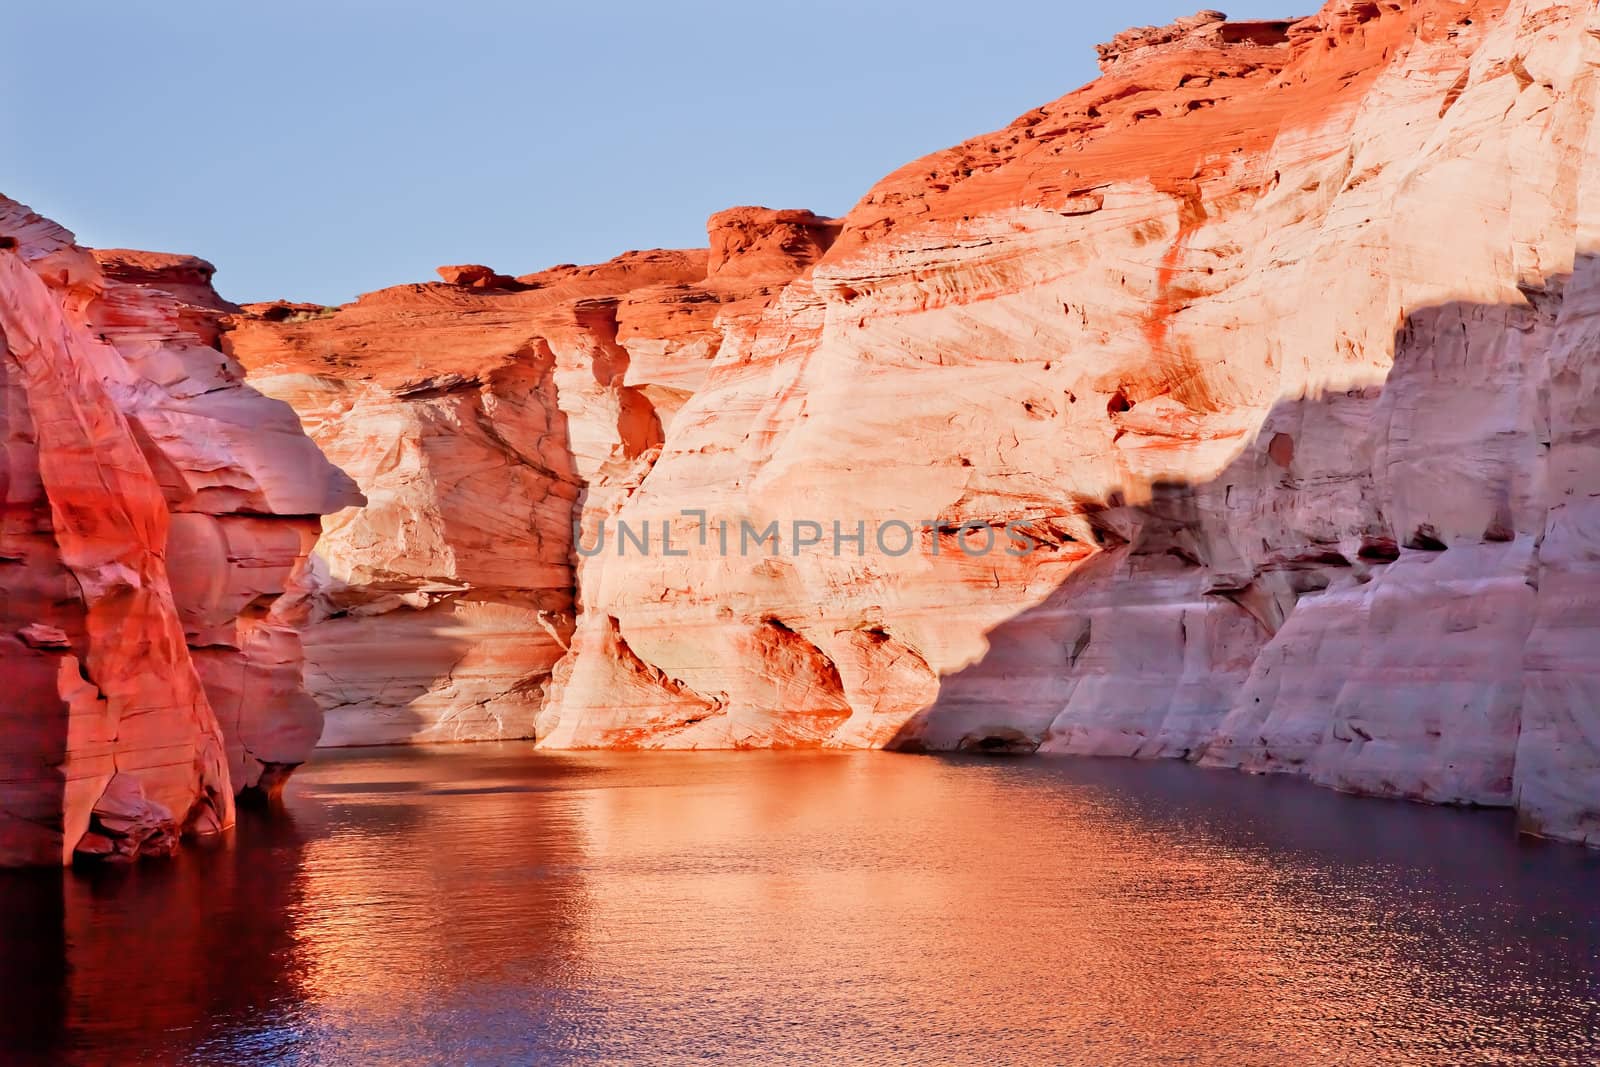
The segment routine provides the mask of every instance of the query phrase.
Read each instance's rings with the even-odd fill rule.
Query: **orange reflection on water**
[[[1592,891],[1600,861],[1578,849],[1516,843],[1502,818],[1348,799],[1300,785],[1182,767],[1111,762],[946,760],[875,753],[590,754],[550,756],[509,745],[337,754],[301,771],[281,820],[248,820],[230,845],[110,878],[70,875],[54,884],[0,880],[7,916],[34,915],[29,931],[10,921],[0,977],[40,976],[32,1024],[7,1037],[53,1061],[299,1060],[376,1063],[678,1060],[713,1054],[738,1062],[1283,1062],[1551,1062],[1588,1055],[1600,1018],[1600,921]]]

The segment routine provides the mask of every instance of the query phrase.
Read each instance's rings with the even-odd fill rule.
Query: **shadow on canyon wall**
[[[5,783],[5,803],[0,812],[0,838],[15,843],[16,854],[32,862],[61,851],[60,824],[67,782],[61,768],[67,754],[68,717],[59,693],[58,678],[65,649],[53,635],[31,636],[37,623],[61,631],[73,647],[84,648],[84,617],[73,579],[62,564],[53,535],[49,507],[40,485],[30,410],[16,365],[0,332],[0,438],[6,445],[0,452],[0,666],[7,697],[0,709],[0,780]],[[37,714],[42,709],[57,709],[55,716]]]
[[[971,666],[940,678],[937,698],[900,727],[887,748],[1025,753],[1041,749],[1086,754],[1201,759],[1208,738],[1240,696],[1257,657],[1302,603],[1335,588],[1371,582],[1411,555],[1523,550],[1533,588],[1545,521],[1543,466],[1550,449],[1551,368],[1546,364],[1569,274],[1523,290],[1524,301],[1496,305],[1458,301],[1412,310],[1396,332],[1393,364],[1383,381],[1277,401],[1250,442],[1213,480],[1153,484],[1144,503],[1129,506],[1115,494],[1089,516],[1100,549],[1040,603],[987,632],[988,652]],[[1491,723],[1508,770],[1517,742],[1516,704],[1509,723]],[[1330,739],[1360,745],[1361,732],[1338,735],[1328,707]],[[1532,621],[1533,591],[1527,589],[1522,638]],[[1451,712],[1442,698],[1435,709],[1449,734]],[[1445,653],[1432,666],[1448,673],[1452,659]],[[1412,604],[1420,619],[1439,604]],[[1591,269],[1595,257],[1580,257],[1579,275]],[[1419,662],[1437,650],[1421,648]]]

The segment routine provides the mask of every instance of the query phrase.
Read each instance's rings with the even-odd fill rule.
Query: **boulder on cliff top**
[[[479,264],[462,264],[436,267],[438,275],[448,284],[475,289],[513,289],[520,288],[520,284],[512,277],[495,272],[492,268]]]

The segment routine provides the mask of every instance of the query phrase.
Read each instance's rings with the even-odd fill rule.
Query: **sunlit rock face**
[[[1592,683],[1600,649],[1584,578],[1592,548],[1578,509],[1600,482],[1587,456],[1588,322],[1595,16],[1586,4],[1335,3],[1301,22],[1230,25],[1208,17],[1119,39],[1102,52],[1105,77],[997,132],[902,168],[862,199],[827,252],[752,321],[729,323],[710,373],[674,416],[659,458],[616,513],[635,527],[669,522],[691,555],[611,558],[580,594],[585,610],[544,741],[554,745],[884,745],[1171,757],[1300,774],[1341,789],[1438,801],[1518,805],[1530,830],[1592,839],[1600,796]],[[906,556],[791,544],[794,520],[934,523]],[[777,557],[705,550],[689,510],[785,530]],[[963,555],[959,528],[1030,523],[1033,553]]]
[[[211,265],[191,257],[81,249],[66,230],[0,197],[0,411],[6,441],[0,484],[5,503],[0,542],[0,665],[8,690],[0,736],[0,863],[59,863],[77,856],[127,857],[171,850],[183,832],[211,832],[231,824],[235,790],[272,790],[309,753],[320,730],[320,711],[299,686],[298,632],[281,605],[316,536],[319,515],[360,499],[304,435],[292,410],[245,387],[241,369],[215,348],[217,316],[227,309],[210,288]]]
[[[304,639],[332,741],[531,735],[551,747],[882,746],[1166,757],[1305,776],[1339,789],[1436,801],[1517,806],[1528,830],[1593,842],[1600,833],[1600,567],[1596,456],[1594,119],[1600,20],[1583,2],[1333,2],[1308,19],[1233,24],[1212,13],[1124,34],[1099,50],[1104,77],[989,134],[911,164],[882,180],[843,220],[741,207],[711,218],[708,252],[637,253],[603,265],[512,278],[480,266],[444,268],[439,282],[382,291],[336,311],[272,304],[238,317],[229,342],[263,391],[284,398],[373,503],[330,519]],[[648,550],[619,542],[622,527],[647,532]],[[776,522],[777,542],[741,543]]]

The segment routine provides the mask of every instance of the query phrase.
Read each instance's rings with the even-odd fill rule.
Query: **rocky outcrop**
[[[518,289],[521,285],[513,278],[497,273],[487,266],[472,264],[442,266],[437,268],[437,272],[443,281],[448,284],[473,289]]]
[[[1248,57],[1260,59],[1267,65],[1281,67],[1283,62],[1273,63],[1274,58],[1288,58],[1281,53],[1256,53],[1253,49],[1271,49],[1288,43],[1293,20],[1232,22],[1219,10],[1202,10],[1194,15],[1176,20],[1167,26],[1134,28],[1116,35],[1111,42],[1096,47],[1102,73],[1111,74],[1153,61],[1169,61],[1178,53],[1188,50],[1226,53],[1231,65],[1244,61]],[[1209,75],[1186,70],[1190,85]],[[1301,32],[1315,32],[1315,28],[1301,25]],[[1207,62],[1206,57],[1200,57],[1201,67]]]
[[[0,661],[9,692],[0,744],[0,779],[6,783],[0,826],[0,863],[62,863],[75,855],[124,857],[171,850],[180,834],[214,832],[232,823],[235,790],[270,789],[311,751],[320,727],[320,711],[299,687],[296,619],[279,606],[317,534],[318,515],[357,498],[301,431],[293,411],[244,386],[242,371],[213,346],[222,305],[210,288],[211,265],[191,257],[81,250],[68,232],[12,201],[0,199],[0,406],[6,444],[0,484],[5,503],[0,552]]]
[[[333,518],[306,641],[333,741],[517,735],[554,747],[877,746],[1169,757],[1306,776],[1338,789],[1443,802],[1516,806],[1530,832],[1600,840],[1600,617],[1595,616],[1594,395],[1596,13],[1574,0],[1331,2],[1309,19],[1232,24],[1214,12],[1122,35],[1100,50],[1104,77],[991,133],[908,165],[883,180],[842,220],[743,207],[712,217],[708,252],[648,253],[501,282],[398,287],[329,314],[265,311],[239,317],[229,342],[263,390],[286,399],[375,503]]]

